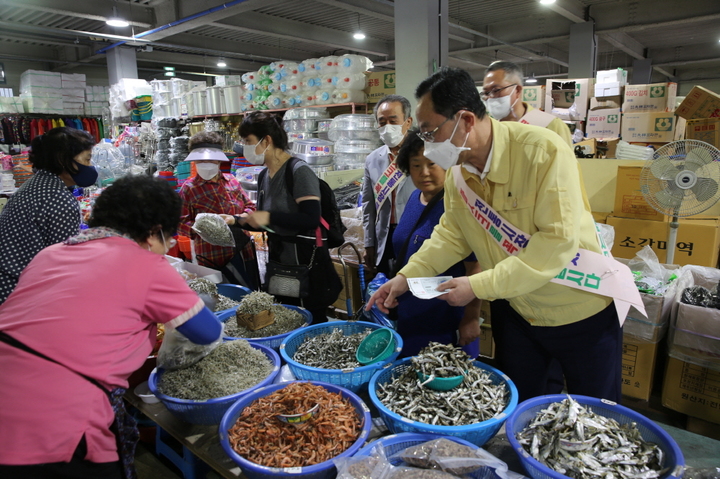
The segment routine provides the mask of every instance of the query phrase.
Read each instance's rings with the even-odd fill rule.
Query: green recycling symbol
[[[670,131],[672,128],[673,123],[673,119],[671,118],[666,117],[664,118],[658,118],[656,121],[655,127],[655,131]]]
[[[395,73],[388,73],[384,75],[384,88],[388,89],[391,88],[395,88]]]
[[[570,92],[566,92],[565,95],[565,101],[569,103],[570,103],[574,102],[576,94]]]
[[[608,123],[618,123],[618,115],[608,115],[607,120]]]
[[[537,91],[534,89],[524,89],[523,92],[523,101],[536,101],[537,99]]]
[[[581,89],[581,85],[580,83],[576,83],[576,87],[575,96],[580,96],[581,92],[580,94]]]
[[[665,87],[663,86],[655,86],[651,88],[650,93],[650,98],[660,98],[665,96]]]

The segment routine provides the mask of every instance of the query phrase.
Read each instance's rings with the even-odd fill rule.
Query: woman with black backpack
[[[327,241],[329,225],[322,217],[320,180],[306,163],[288,153],[288,137],[278,118],[270,113],[258,111],[247,115],[240,126],[239,133],[244,143],[244,156],[251,164],[268,166],[258,178],[257,210],[246,217],[224,215],[226,222],[230,225],[238,225],[246,229],[265,230],[268,234],[268,261],[265,276],[264,289],[282,303],[300,305],[311,311],[314,323],[327,322],[327,307],[337,299],[342,286],[329,254]]]

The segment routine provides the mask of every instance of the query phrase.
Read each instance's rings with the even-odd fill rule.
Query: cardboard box
[[[677,115],[689,120],[692,119],[715,118],[720,117],[720,95],[700,86],[694,86],[677,109]]]
[[[624,91],[624,86],[623,89],[619,95],[615,96],[610,96],[599,98],[594,97],[590,99],[590,110],[622,108],[622,103]]]
[[[523,86],[522,93],[522,101],[526,103],[536,109],[544,110],[545,106],[545,88],[544,84],[539,86]]]
[[[494,341],[492,337],[492,331],[490,325],[482,324],[480,329],[479,346],[480,355],[486,357],[491,358],[495,358],[495,346]]]
[[[339,260],[333,259],[333,265],[337,273],[341,280],[343,287],[337,299],[332,305],[336,308],[345,311],[349,314],[353,314],[362,306],[362,297],[358,271],[358,266],[355,264],[346,263],[348,270],[348,277],[347,282],[344,272],[343,267]],[[351,293],[351,308],[356,311],[347,312],[347,305],[348,291]]]
[[[681,219],[675,249],[674,264],[682,265],[691,264],[703,266],[716,267],[718,260],[718,249],[720,245],[720,218],[713,217],[698,219]],[[614,257],[632,259],[638,251],[647,245],[654,250],[662,264],[666,262],[667,239],[669,234],[669,222],[627,218],[612,215],[607,218],[607,224],[615,227],[615,241],[611,252]]]
[[[598,110],[588,112],[585,130],[586,138],[606,138],[610,139],[619,137],[621,130],[621,113],[619,108],[614,109]]]
[[[661,221],[665,220],[666,216],[652,208],[645,200],[640,188],[640,175],[642,170],[642,166],[619,166],[617,172],[617,180],[616,185],[613,215],[626,218],[635,218]]]
[[[593,218],[596,223],[606,224],[607,217],[612,213],[606,212],[592,212],[592,214]]]
[[[710,118],[706,119],[688,120],[685,130],[685,138],[698,140],[706,142],[720,149],[720,118]]]
[[[674,141],[675,123],[675,117],[673,113],[661,112],[656,113],[623,113],[622,117],[621,132],[622,139],[628,142],[669,142]]]
[[[594,93],[595,97],[615,97],[623,94],[624,88],[624,83],[618,82],[608,82],[604,83],[596,83],[594,89]]]
[[[652,390],[655,366],[657,354],[658,344],[639,340],[624,336],[623,341],[622,366],[622,393],[623,395],[648,401]]]
[[[560,81],[547,79],[546,88],[545,110],[562,119],[574,121],[579,120],[584,120],[587,115],[589,104],[589,100],[592,96],[592,90],[594,83],[594,79],[571,79]]]
[[[627,70],[620,68],[615,69],[599,71],[596,74],[596,83],[602,83],[617,82],[623,85],[627,84]]]
[[[482,324],[487,325],[491,325],[491,314],[490,301],[483,300],[481,304],[480,313],[480,317],[484,320]]]
[[[677,84],[672,82],[666,83],[645,84],[637,85],[626,85],[624,94],[623,109],[624,112],[671,112],[675,110],[675,100],[677,89]]]
[[[395,71],[372,72],[366,73],[367,77],[365,92],[367,95],[367,103],[375,103],[382,98],[387,95],[395,93]]]
[[[720,372],[705,368],[669,357],[663,383],[662,396],[662,406],[695,417],[716,423],[720,423]]]

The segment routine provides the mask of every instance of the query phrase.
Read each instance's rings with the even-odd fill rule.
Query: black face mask
[[[77,173],[69,174],[77,186],[83,187],[87,187],[93,185],[97,180],[98,176],[98,172],[95,167],[91,166],[87,166],[77,162],[73,160],[76,165],[78,169]]]

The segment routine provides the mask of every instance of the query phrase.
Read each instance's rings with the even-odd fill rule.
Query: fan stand
[[[678,210],[676,207],[674,214],[670,223],[670,228],[668,236],[667,245],[666,264],[673,264],[674,259],[675,247],[677,241],[677,237],[679,225],[678,214]]]

